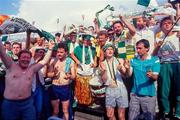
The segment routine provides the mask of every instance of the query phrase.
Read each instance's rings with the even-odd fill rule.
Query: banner
[[[119,42],[118,43],[118,58],[129,59],[130,59],[134,58],[135,54],[135,49],[134,45],[127,44],[125,41],[121,41]]]
[[[0,29],[1,30],[3,34],[7,34],[18,33],[27,31],[28,29],[32,31],[32,32],[36,32],[39,33],[40,31],[35,27],[23,19],[21,18],[12,18],[10,19],[9,19],[5,21],[1,24]]]
[[[102,18],[106,18],[106,17],[111,15],[112,13],[113,10],[114,12],[114,7],[109,5],[109,3],[106,7],[101,10],[97,12],[95,13],[97,14],[95,14],[98,21],[98,24],[100,28],[102,28],[107,24],[107,20]]]
[[[26,32],[20,32],[22,33],[8,34],[3,34],[0,38],[1,38],[3,42],[9,41],[10,42],[25,42],[27,38]],[[31,38],[34,38],[40,36],[36,33],[32,33],[31,36]]]

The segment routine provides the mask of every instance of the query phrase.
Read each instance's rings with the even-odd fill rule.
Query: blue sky
[[[20,4],[20,0],[0,0],[0,14],[2,14],[13,15],[11,14],[15,15],[19,12],[18,11]]]

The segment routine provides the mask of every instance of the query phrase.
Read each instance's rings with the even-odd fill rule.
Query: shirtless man
[[[69,120],[69,111],[68,113],[69,108],[70,92],[70,88],[69,83],[70,85],[70,80],[72,80],[75,78],[74,65],[73,61],[71,58],[67,57],[68,53],[68,49],[66,45],[67,44],[61,43],[58,44],[57,56],[53,61],[52,59],[51,64],[48,68],[48,71],[47,76],[52,78],[53,80],[52,84],[53,84],[52,88],[52,92],[51,97],[53,108],[53,115],[57,116],[59,112],[59,100],[61,101],[62,105],[63,112],[64,114],[64,118],[65,120]]]
[[[19,54],[18,58],[18,62],[17,64],[6,54],[1,39],[0,42],[0,56],[7,69],[6,73],[5,84],[4,100],[2,106],[3,111],[2,112],[3,120],[14,120],[18,119],[27,120],[35,120],[35,110],[33,104],[33,100],[31,96],[32,83],[32,79],[33,75],[45,65],[49,60],[51,56],[52,52],[53,44],[50,44],[49,49],[46,55],[43,60],[36,64],[31,65],[29,66],[30,61],[31,57],[31,53],[30,52],[26,50],[22,50]]]

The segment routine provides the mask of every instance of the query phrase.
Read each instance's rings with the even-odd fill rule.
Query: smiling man
[[[68,110],[70,106],[70,85],[70,80],[72,80],[75,78],[74,63],[72,59],[68,57],[67,58],[68,52],[68,48],[66,44],[64,43],[59,43],[58,45],[57,54],[56,58],[51,61],[51,65],[48,68],[48,74],[47,72],[48,77],[52,78],[53,79],[52,84],[52,90],[51,97],[53,109],[53,116],[58,116],[59,110],[59,100],[61,101],[62,105],[62,110],[64,114],[64,118],[65,120],[69,120],[69,112]]]
[[[6,75],[5,82],[6,80],[4,95],[4,100],[2,106],[3,111],[2,112],[3,120],[17,119],[28,120],[35,120],[35,110],[33,104],[33,100],[31,96],[32,83],[32,79],[33,75],[45,65],[49,60],[52,53],[53,44],[49,45],[49,50],[43,60],[36,64],[30,65],[29,67],[29,65],[31,58],[31,54],[29,51],[25,50],[20,51],[19,55],[18,56],[18,63],[15,63],[7,54],[6,56],[5,50],[2,44],[2,42],[0,42],[0,56],[7,69],[6,71]]]

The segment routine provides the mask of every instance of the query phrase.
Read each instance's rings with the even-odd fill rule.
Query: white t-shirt
[[[170,61],[179,61],[180,59],[180,45],[179,38],[178,38],[176,33],[170,36],[167,36],[165,40],[160,48],[158,52],[158,57],[159,57],[161,62]],[[160,32],[159,34],[158,32],[158,36],[156,33],[156,42],[162,41],[165,36],[166,35],[162,32]]]
[[[136,30],[136,33],[134,37],[133,36],[134,45],[136,45],[136,44],[139,40],[144,39],[148,40],[150,44],[150,47],[149,54],[153,54],[152,53],[154,49],[154,45],[155,41],[154,37],[155,37],[154,31],[152,31],[152,30],[148,28],[145,28],[141,30]]]

